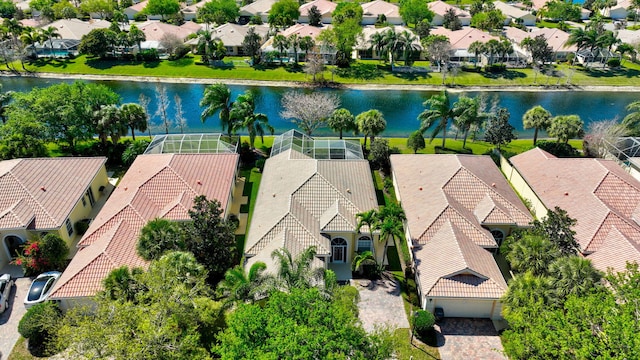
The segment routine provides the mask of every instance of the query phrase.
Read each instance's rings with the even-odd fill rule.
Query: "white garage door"
[[[479,318],[490,318],[492,314],[493,301],[489,300],[469,300],[439,299],[434,302],[436,302],[435,307],[439,307],[443,308],[445,317],[456,317]]]

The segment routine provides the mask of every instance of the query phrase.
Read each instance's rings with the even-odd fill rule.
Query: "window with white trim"
[[[357,244],[357,248],[356,253],[361,253],[365,251],[373,251],[372,241],[370,237],[366,236],[362,236],[358,238]]]
[[[73,231],[73,226],[69,218],[67,218],[65,223],[66,225],[66,229],[69,236],[70,238],[73,234],[74,230]]]

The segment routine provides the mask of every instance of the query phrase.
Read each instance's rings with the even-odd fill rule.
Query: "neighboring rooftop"
[[[483,43],[485,43],[492,39],[496,40],[500,40],[499,38],[488,33],[475,28],[467,27],[454,31],[442,27],[438,27],[430,31],[432,35],[443,35],[450,39],[451,49],[468,49],[471,44],[476,41]]]
[[[489,229],[495,227],[501,228],[527,226],[532,219],[529,212],[489,156],[453,155],[391,155],[391,163],[398,197],[407,216],[407,225],[415,251],[416,265],[423,295],[486,298],[499,298],[506,289],[506,283],[492,255],[487,249],[496,249],[498,245]]]
[[[388,18],[393,18],[400,17],[399,6],[388,2],[383,0],[376,0],[364,3],[360,3],[363,10],[363,17],[371,16],[375,16],[384,15]]]
[[[429,9],[438,15],[443,16],[452,8],[459,17],[470,18],[470,14],[466,11],[440,0],[436,0],[428,3]]]
[[[317,8],[322,16],[329,15],[336,9],[337,3],[327,0],[314,0],[304,4],[299,7],[299,11],[301,16],[308,16],[309,9],[311,9],[314,5]]]
[[[83,36],[88,34],[91,31],[95,29],[102,29],[110,27],[111,23],[105,20],[97,20],[83,21],[79,19],[62,19],[47,25],[57,29],[58,34],[60,35],[60,39],[68,39],[81,40]]]
[[[613,160],[586,158],[558,158],[536,147],[509,160],[535,193],[546,208],[553,209],[557,206],[567,211],[568,215],[577,220],[576,230],[576,238],[584,255],[591,259],[596,267],[604,271],[610,267],[618,271],[624,271],[626,261],[640,261],[640,183],[627,173]]]
[[[138,156],[78,244],[79,250],[53,289],[51,298],[56,299],[75,298],[92,296],[102,289],[102,279],[106,277],[110,271],[121,266],[138,267],[146,267],[147,263],[137,255],[136,245],[140,230],[147,222],[156,218],[164,218],[177,221],[189,220],[188,210],[192,207],[194,198],[198,195],[204,195],[209,199],[217,199],[221,204],[222,210],[227,208],[239,158],[238,154],[149,154]]]
[[[6,160],[0,162],[0,228],[45,229],[52,229],[61,227],[77,203],[87,190],[91,183],[107,160],[103,157],[85,158],[61,158],[39,158]]]
[[[272,146],[271,157],[291,149],[292,149],[310,158],[317,159],[335,159],[358,160],[364,159],[361,146],[359,140],[337,139],[315,139],[304,134],[296,130],[290,130],[275,138]]]
[[[211,133],[207,134],[178,134],[156,135],[145,151],[144,154],[164,154],[168,153],[183,154],[203,153],[207,154],[230,153],[236,153],[237,145],[225,141],[226,137],[218,133]]]

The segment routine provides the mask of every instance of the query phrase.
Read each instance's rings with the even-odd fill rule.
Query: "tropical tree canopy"
[[[370,137],[372,142],[375,138],[375,136],[383,132],[386,128],[386,121],[384,118],[382,113],[379,110],[374,109],[363,112],[356,117],[356,124],[360,133],[364,134],[364,147],[366,148],[367,141],[367,137]]]
[[[522,120],[524,129],[535,129],[533,143],[535,145],[537,141],[538,133],[539,129],[547,130],[551,124],[551,113],[539,105],[537,105],[527,111],[523,116]]]

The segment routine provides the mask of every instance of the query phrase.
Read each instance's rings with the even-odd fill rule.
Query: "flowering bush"
[[[69,249],[66,243],[58,235],[52,234],[48,234],[41,238],[39,237],[28,242],[23,251],[14,262],[14,264],[21,266],[26,276],[35,275],[44,272],[54,270],[62,270],[65,264]]]

